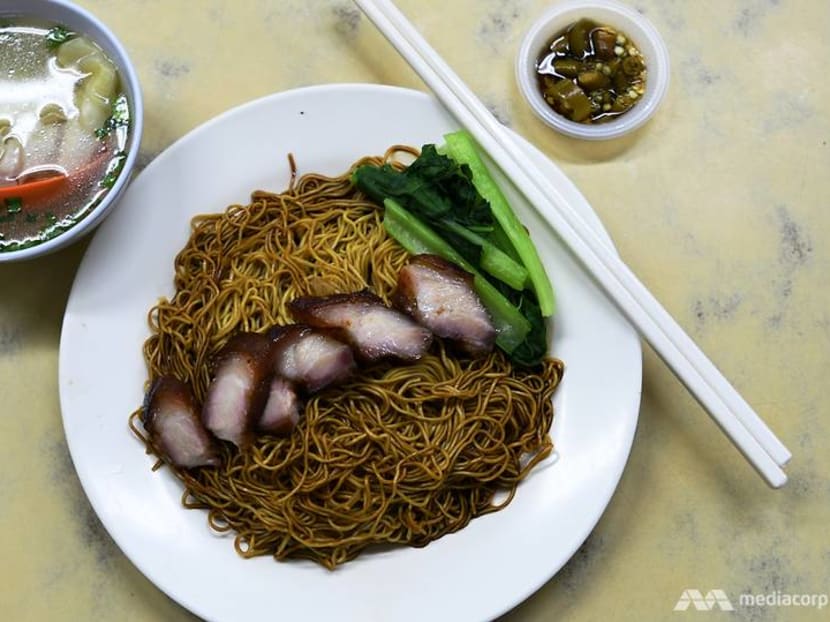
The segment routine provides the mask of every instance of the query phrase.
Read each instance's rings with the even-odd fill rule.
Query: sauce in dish
[[[646,67],[643,55],[635,43],[624,33],[612,27],[582,18],[555,34],[539,57],[536,65],[539,87],[546,102],[559,114],[572,121],[587,124],[603,123],[614,119],[632,109],[645,93]]]
[[[58,25],[15,18],[0,22],[0,252],[20,250],[50,239],[73,226],[95,208],[114,184],[123,167],[130,126],[129,108],[117,68],[98,45],[87,37]]]

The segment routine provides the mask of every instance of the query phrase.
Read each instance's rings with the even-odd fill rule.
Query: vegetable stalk
[[[542,315],[547,317],[553,314],[555,307],[555,299],[553,289],[537,251],[527,231],[513,211],[501,190],[493,178],[482,159],[472,138],[467,132],[463,130],[445,135],[445,147],[447,155],[459,164],[466,164],[472,172],[472,181],[481,196],[488,201],[494,217],[503,230],[528,272],[528,277],[538,301]]]

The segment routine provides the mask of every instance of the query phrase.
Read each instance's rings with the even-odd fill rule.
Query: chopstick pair
[[[782,468],[792,458],[789,451],[751,407],[620,258],[567,202],[558,190],[522,152],[510,135],[390,0],[354,0],[358,6],[431,89],[437,97],[475,139],[559,236],[608,296],[709,414],[739,450],[771,487],[778,488],[786,483],[787,477]]]

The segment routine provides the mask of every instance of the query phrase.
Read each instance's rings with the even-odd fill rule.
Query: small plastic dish
[[[87,36],[99,45],[116,66],[120,74],[122,89],[126,96],[130,115],[130,127],[127,142],[124,148],[126,153],[121,170],[112,186],[97,205],[77,222],[54,237],[21,249],[0,251],[0,263],[30,259],[50,253],[77,241],[92,231],[115,207],[128,185],[140,147],[143,125],[143,102],[137,73],[125,50],[117,38],[105,24],[86,10],[67,0],[4,0],[0,6],[0,20],[17,17],[58,24]]]
[[[640,127],[650,119],[660,105],[668,88],[670,59],[665,43],[656,28],[642,15],[630,7],[612,0],[572,0],[557,3],[549,9],[532,25],[522,41],[517,57],[516,76],[520,90],[537,116],[554,129],[568,136],[589,140],[602,140],[620,137]],[[647,71],[645,91],[633,107],[613,120],[594,124],[585,124],[569,120],[555,111],[544,99],[538,84],[536,69],[537,61],[555,35],[583,17],[613,27],[626,34],[638,48],[644,57]]]

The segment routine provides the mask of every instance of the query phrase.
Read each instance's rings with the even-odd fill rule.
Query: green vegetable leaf
[[[492,229],[494,223],[489,204],[479,194],[472,182],[472,174],[468,167],[459,165],[449,157],[439,154],[433,144],[423,145],[421,154],[405,171],[399,171],[388,165],[377,167],[367,165],[358,168],[353,175],[354,184],[379,204],[386,198],[393,198],[406,209],[418,216],[434,223],[448,216],[466,226],[475,226],[481,234]]]
[[[74,37],[78,35],[62,26],[55,26],[49,30],[45,36],[47,42],[47,46],[51,49],[55,48]]]
[[[115,158],[109,163],[106,174],[99,183],[99,185],[108,189],[113,187],[123,168],[127,155],[125,151],[119,151],[115,156]]]
[[[472,263],[477,264],[483,271],[516,290],[524,290],[528,277],[527,269],[492,243],[475,232],[451,220],[446,220],[442,223],[447,233],[452,235],[446,235],[456,248],[460,248],[459,242],[465,246],[459,251],[470,259]],[[464,250],[472,247],[473,250]]]
[[[5,203],[7,213],[11,215],[17,214],[21,212],[23,208],[23,203],[22,198],[18,197],[11,197],[4,200],[4,205]]]
[[[530,324],[530,331],[522,342],[510,354],[512,361],[527,366],[538,364],[546,354],[548,348],[546,323],[538,304],[528,295],[524,295],[518,302],[518,306],[522,314]]]
[[[106,120],[103,126],[95,131],[96,136],[100,141],[107,137],[119,127],[125,127],[129,125],[129,109],[126,96],[122,95],[115,99],[112,105],[112,114]]]
[[[530,238],[503,196],[494,192],[495,182],[486,171],[480,157],[472,158],[470,151],[476,149],[471,141],[459,141],[449,135],[445,154],[434,145],[424,145],[420,154],[408,168],[400,170],[390,165],[357,167],[351,178],[356,187],[385,208],[384,226],[388,233],[411,253],[433,253],[441,256],[474,275],[474,287],[491,316],[498,332],[496,343],[517,364],[535,365],[547,354],[547,327],[544,317],[553,311],[553,297],[549,282]]]
[[[551,316],[555,307],[555,298],[552,286],[537,251],[526,229],[514,212],[487,168],[479,153],[472,137],[464,130],[445,135],[447,153],[456,161],[467,165],[472,172],[472,179],[477,189],[489,202],[495,218],[527,271],[543,315]],[[509,254],[513,253],[503,248]]]

